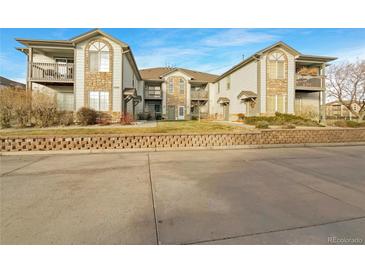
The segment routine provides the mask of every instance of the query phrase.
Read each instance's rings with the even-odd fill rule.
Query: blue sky
[[[131,46],[139,68],[143,68],[170,65],[219,74],[225,71],[242,60],[243,54],[246,58],[253,53],[280,40],[285,42],[305,54],[312,54],[336,56],[341,60],[354,60],[358,58],[365,59],[365,29],[249,29],[115,29],[101,29],[118,38]],[[47,39],[68,39],[91,29],[0,29],[0,75],[18,81],[24,82],[26,73],[26,56],[14,48],[21,46],[14,38]]]

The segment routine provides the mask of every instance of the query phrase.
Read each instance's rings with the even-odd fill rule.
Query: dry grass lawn
[[[238,132],[246,130],[241,127],[206,121],[162,121],[157,123],[157,127],[134,127],[112,126],[100,126],[78,127],[68,127],[46,128],[15,129],[6,129],[0,130],[0,136],[56,136],[87,135],[110,134],[131,134],[154,133],[199,133]]]

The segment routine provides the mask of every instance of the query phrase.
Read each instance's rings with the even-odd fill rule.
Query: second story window
[[[269,75],[270,79],[285,79],[285,57],[284,53],[280,52],[273,52],[269,57],[269,65],[270,63],[269,70]]]
[[[96,41],[98,42],[91,43],[89,50],[89,67],[91,72],[109,72],[109,48],[105,43]]]
[[[229,90],[230,90],[231,86],[231,78],[229,75],[226,79],[226,89]]]
[[[168,80],[168,92],[171,94],[173,94],[173,90],[174,92],[173,87],[173,80],[174,79],[170,78]]]
[[[218,95],[220,92],[220,82],[218,82]]]
[[[185,92],[185,81],[182,79],[180,79],[179,84],[179,90],[181,95],[183,95]]]

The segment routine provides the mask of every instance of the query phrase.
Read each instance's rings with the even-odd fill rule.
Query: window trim
[[[185,106],[178,106],[178,116],[179,118],[183,117],[184,119],[185,115]],[[183,113],[181,116],[180,113],[180,109],[183,109]]]
[[[168,84],[167,90],[168,88],[168,93],[171,94],[175,93],[174,92],[174,85],[173,80],[174,79],[170,78],[168,80],[167,86]]]
[[[108,91],[90,91],[89,94],[89,107],[97,111],[105,112],[110,111],[110,95]],[[101,93],[106,94],[107,99],[106,106],[107,106],[106,109],[101,109]],[[96,93],[97,95],[97,108],[91,106],[91,95]]]
[[[90,43],[88,50],[89,54],[88,57],[89,71],[94,73],[101,72],[109,72],[111,71],[110,67],[111,63],[110,60],[110,51],[109,47],[107,43],[103,41],[95,41]],[[91,65],[91,60],[92,60],[91,56],[95,56],[91,54],[91,52],[96,53],[96,63],[96,69],[95,71]],[[107,61],[105,65],[105,69],[101,69],[104,68],[102,60]],[[104,58],[102,57],[106,55],[107,52],[107,58],[103,59]],[[94,45],[98,43],[99,48],[96,47],[98,46],[94,46]],[[99,45],[101,44],[105,45],[103,46]],[[93,46],[96,48],[93,50]]]
[[[184,95],[185,93],[185,80],[181,78],[179,80],[179,93],[180,95]]]
[[[231,75],[227,76],[226,83],[226,90],[230,90],[231,88],[231,76],[229,76]]]

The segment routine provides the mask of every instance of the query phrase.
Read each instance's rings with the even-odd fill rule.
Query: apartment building
[[[140,70],[141,75],[144,82],[144,111],[152,113],[153,117],[171,120],[180,120],[196,118],[200,115],[201,118],[207,118],[210,112],[210,107],[215,103],[208,100],[213,86],[213,81],[219,76],[206,73],[180,68],[169,68],[163,67],[161,68],[153,68]]]
[[[327,118],[332,119],[344,119],[348,120],[357,119],[358,117],[353,115],[346,106],[345,106],[338,101],[334,101],[326,104],[326,114]],[[355,102],[351,104],[351,108],[354,112],[358,112],[361,108],[360,105]],[[349,101],[344,103],[349,104]]]
[[[82,107],[87,107],[110,114],[114,120],[118,120],[122,113],[135,113],[142,110],[143,82],[131,49],[127,44],[97,29],[67,40],[41,40],[15,39],[26,47],[16,48],[27,55],[27,90],[46,92],[56,96],[59,109],[63,110],[76,111]]]
[[[329,62],[337,58],[324,56],[304,55],[281,41],[257,52],[230,69],[217,78],[215,82],[215,86],[214,101],[216,102],[213,111],[218,118],[226,120],[236,120],[238,114],[242,113],[248,116],[267,115],[272,115],[276,112],[300,115],[318,119],[324,114],[322,113],[325,103],[325,69]]]
[[[25,46],[17,49],[27,55],[27,90],[47,92],[55,94],[60,109],[74,111],[82,107],[88,107],[108,113],[116,120],[124,113],[129,113],[138,118],[137,113],[148,113],[155,119],[182,120],[200,117],[227,120],[237,120],[238,113],[249,116],[262,115],[272,115],[277,112],[302,115],[317,119],[324,117],[325,95],[325,69],[329,62],[337,59],[333,57],[306,55],[301,53],[281,41],[257,52],[220,75],[215,75],[182,68],[160,67],[139,70],[130,47],[122,41],[105,33],[98,28],[68,40],[40,40],[16,39]]]

